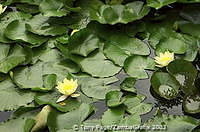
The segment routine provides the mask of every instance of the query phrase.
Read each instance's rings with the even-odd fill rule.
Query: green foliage
[[[53,111],[49,113],[49,115],[48,119],[47,124],[50,130],[50,131],[55,132],[62,129],[73,129],[73,125],[75,124],[77,125],[81,125],[82,122],[92,113],[94,109],[91,105],[85,104],[81,104],[79,108],[73,111],[66,113],[60,113],[56,111]],[[56,120],[56,124],[55,122]]]
[[[192,132],[193,130],[199,122],[198,120],[191,117],[185,116],[179,116],[167,115],[159,113],[155,116],[155,117],[149,120],[145,125],[159,125],[163,126],[163,127],[166,132],[170,132],[174,131],[179,132]],[[160,132],[164,130],[160,130],[159,132]]]
[[[74,131],[73,126],[81,127],[81,125],[93,126],[122,125],[128,126],[153,125],[167,125],[167,132],[192,132],[199,125],[199,121],[189,116],[180,116],[164,115],[162,110],[157,113],[154,119],[144,120],[143,116],[153,110],[167,108],[162,102],[166,102],[171,107],[170,111],[174,111],[173,107],[170,102],[174,103],[183,108],[183,113],[199,115],[200,111],[199,73],[200,34],[200,0],[84,0],[5,0],[1,2],[0,12],[0,112],[13,111],[9,119],[0,125],[0,131],[11,132],[23,132],[44,131],[47,129],[52,132],[70,132]],[[78,86],[74,94],[70,95],[63,95],[57,87],[65,78],[77,80]],[[154,57],[167,51],[174,53],[174,60],[165,67],[160,68],[155,63]],[[169,57],[163,57],[161,61],[168,61]],[[140,87],[147,88],[147,92],[140,89]],[[61,97],[66,99],[60,102],[58,101]],[[63,88],[68,90],[70,86],[66,86]],[[144,96],[148,96],[146,101]]]
[[[129,56],[131,57],[127,58],[124,64],[125,71],[131,76],[139,79],[143,79],[148,78],[148,74],[144,71],[147,70],[154,70],[155,66],[155,64],[152,58],[146,57],[135,55],[133,56]]]
[[[177,96],[179,92],[180,84],[176,79],[175,77],[167,73],[161,72],[156,72],[152,75],[151,82],[153,89],[157,94],[166,99],[172,99],[177,97],[175,96]]]

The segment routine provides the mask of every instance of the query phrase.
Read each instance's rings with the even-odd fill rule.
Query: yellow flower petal
[[[80,96],[80,94],[72,94],[71,97],[75,98]]]
[[[58,103],[64,101],[66,99],[67,99],[68,96],[66,95],[62,95],[61,98],[60,96],[56,102]]]
[[[79,31],[79,30],[76,29],[71,32],[71,36],[75,33]]]
[[[67,104],[65,102],[61,102],[59,103],[61,106],[65,106]]]
[[[163,53],[159,53],[159,56],[157,56],[154,58],[156,63],[158,64],[155,66],[159,67],[163,67],[166,66],[171,62],[174,60],[174,53],[169,53],[171,52],[167,51]]]
[[[73,79],[69,80],[65,78],[63,81],[64,82],[58,82],[58,84],[56,88],[57,88],[59,92],[63,94],[68,96],[74,93],[76,90],[78,86],[77,80],[74,81]]]
[[[7,6],[3,7],[4,6],[0,4],[0,14],[2,14],[7,8]]]

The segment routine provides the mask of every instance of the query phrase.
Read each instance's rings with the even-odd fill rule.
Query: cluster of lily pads
[[[200,45],[200,0],[83,0],[6,0],[0,2],[0,111],[12,111],[10,118],[6,121],[0,124],[0,131],[5,132],[33,132],[37,131],[64,132],[74,132],[74,126],[80,129],[82,125],[89,126],[109,126],[113,125],[128,126],[150,126],[150,129],[136,130],[139,131],[163,131],[159,126],[166,126],[165,132],[192,132],[199,131],[198,127],[200,122],[194,115],[198,116],[200,112],[200,101],[199,84],[200,78],[199,73],[200,59],[199,55]],[[183,109],[186,115],[168,115],[155,105],[145,101],[145,95],[140,94],[134,86],[138,80],[150,78],[151,86],[151,92],[158,100],[171,101],[181,98]],[[151,111],[153,107],[156,112],[150,119],[143,121],[141,116]],[[95,104],[101,102],[106,103],[106,110],[99,109]],[[93,116],[100,112],[99,117]],[[84,130],[76,129],[80,132]]]

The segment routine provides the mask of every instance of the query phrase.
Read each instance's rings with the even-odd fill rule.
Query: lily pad
[[[119,91],[111,91],[106,94],[106,98],[107,106],[110,107],[115,107],[121,105],[123,102],[123,100],[121,100],[123,93]]]
[[[172,132],[172,131],[181,132],[192,132],[193,130],[199,122],[198,120],[188,116],[179,116],[167,115],[158,113],[155,117],[151,119],[146,123],[143,125],[161,125],[161,129],[160,131]]]
[[[177,81],[175,77],[167,73],[161,72],[156,72],[152,75],[151,80],[151,84],[153,88],[153,89],[159,96],[169,100],[175,98],[176,98],[179,92],[180,87],[181,87],[180,83]]]
[[[90,31],[86,29],[84,29],[80,31],[79,32],[74,34],[69,40],[69,45],[68,43],[70,53],[75,54],[81,55],[86,57],[90,53],[99,47],[99,45],[100,41],[98,37]]]
[[[104,99],[106,98],[106,94],[110,91],[118,90],[120,89],[114,86],[110,86],[109,84],[113,83],[119,80],[115,77],[98,79],[87,77],[83,79],[81,85],[81,89],[85,95],[88,95],[86,96],[91,97],[97,99]]]
[[[125,5],[101,5],[97,11],[96,9],[96,13],[90,13],[91,19],[96,20],[103,24],[113,24],[111,25],[118,23],[126,23],[140,19],[146,15],[147,15],[150,10],[149,9],[143,2],[139,1],[134,1],[136,2],[132,2]]]
[[[67,32],[67,28],[65,26],[57,25],[55,24],[54,26],[51,22],[49,17],[44,16],[40,14],[33,17],[33,18],[26,23],[26,26],[27,30],[33,33],[40,35],[49,36],[49,35],[52,36],[61,35]]]
[[[0,18],[1,22],[0,23],[1,27],[0,25],[0,42],[7,43],[13,42],[11,41],[13,40],[8,39],[5,35],[4,33],[8,24],[15,20],[26,20],[30,18],[31,16],[32,15],[21,12],[17,12],[17,11],[15,12],[10,12],[4,16]]]
[[[87,104],[81,104],[79,108],[73,111],[66,113],[60,113],[56,111],[54,111],[50,112],[48,119],[47,124],[50,130],[50,131],[55,132],[59,130],[65,129],[69,130],[67,129],[73,129],[73,126],[76,125],[80,126],[85,119],[94,111],[94,109],[91,105]],[[56,124],[55,122],[56,120]]]
[[[7,122],[3,123],[0,124],[0,131],[8,132],[12,131],[19,132],[27,132],[31,131],[31,130],[35,123],[34,119],[26,118],[18,118],[16,119],[12,119]]]
[[[153,7],[157,9],[158,9],[169,4],[174,3],[178,0],[155,0],[157,1],[153,0],[147,0],[148,6]]]
[[[126,107],[127,107],[126,110],[129,113],[135,115],[139,115],[137,116],[144,114],[145,114],[151,111],[152,109],[152,104],[146,103],[143,102],[145,98],[145,96],[141,95],[128,95],[124,97],[124,102],[123,102]]]
[[[188,95],[190,96],[186,96],[184,99],[183,104],[184,111],[191,114],[195,114],[200,113],[200,96],[198,95]]]
[[[127,77],[127,79],[126,77],[120,85],[120,88],[125,91],[129,92],[136,93],[136,88],[135,90],[134,84],[136,83],[136,79],[132,77]]]
[[[166,51],[168,51],[178,54],[184,54],[186,52],[187,48],[187,46],[184,41],[181,40],[176,38],[167,38],[169,39],[162,40],[156,47],[156,53],[159,54],[157,53],[162,53]]]
[[[42,44],[47,41],[47,38],[42,36],[37,35],[27,31],[25,25],[26,23],[22,21],[16,20],[14,21],[9,24],[8,25],[5,31],[6,38],[7,36],[9,39],[21,42],[26,42],[31,44],[31,46],[37,46]]]
[[[49,105],[53,107],[62,112],[68,112],[73,110],[79,107],[81,102],[76,99],[70,98],[69,98],[61,103],[65,104],[63,105],[62,105],[56,102],[60,96],[63,96],[60,93],[56,92],[50,92],[52,93],[38,94],[35,96],[35,101],[40,105]]]
[[[183,60],[180,59],[179,61],[178,59],[172,62],[167,66],[167,70],[173,75],[180,84],[182,89],[185,94],[192,94],[197,92],[197,88],[196,90],[194,83],[197,76],[197,71],[195,67],[194,68],[193,64],[187,61]]]
[[[28,91],[22,91],[18,89],[16,85],[14,85],[12,81],[9,78],[1,82],[0,83],[0,98],[1,100],[0,111],[9,110],[14,110],[20,107],[21,106],[25,106],[29,103],[31,103],[34,99],[34,97],[35,93]]]
[[[30,51],[28,56],[28,54],[27,50],[21,46],[19,45],[11,46],[13,45],[4,44],[0,44],[0,72],[4,73],[8,73],[10,70],[19,65],[25,63],[28,58],[29,55],[30,57],[31,55]]]
[[[97,51],[97,53],[95,50],[95,52],[86,57],[87,58],[76,56],[71,56],[71,59],[77,63],[78,64],[79,64],[83,72],[89,73],[90,74],[95,77],[107,77],[112,76],[118,73],[121,69],[121,68],[115,65],[110,61],[106,59],[106,58],[103,54],[103,53]]]
[[[140,79],[144,79],[148,78],[148,75],[145,70],[154,70],[155,66],[155,63],[153,59],[152,58],[136,55],[134,55],[129,57],[125,60],[124,64],[124,68],[127,73],[132,77]]]
[[[118,108],[111,108],[109,109],[105,112],[104,113],[102,117],[102,121],[101,119],[102,125],[115,125],[119,124],[122,119],[123,119],[124,113],[125,112],[123,108],[122,108],[116,107]]]
[[[112,35],[109,40],[111,42],[106,42],[104,48],[104,52],[106,57],[107,57],[111,60],[116,64],[120,66],[123,66],[126,59],[127,58],[133,54],[142,55],[149,55],[150,53],[148,46],[145,43],[138,39],[134,38],[128,38],[127,36],[123,36],[119,34],[117,35]]]

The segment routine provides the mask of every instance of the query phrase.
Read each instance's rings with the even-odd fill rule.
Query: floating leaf
[[[196,90],[194,83],[197,76],[197,72],[196,68],[193,65],[193,64],[187,61],[183,60],[176,60],[172,62],[168,65],[167,69],[176,79],[180,84],[182,89],[185,94],[190,94],[195,93],[197,92],[197,88]]]
[[[10,38],[9,39],[21,42],[26,42],[31,44],[31,46],[36,46],[40,45],[48,40],[46,39],[48,38],[46,38],[42,36],[37,35],[27,31],[25,26],[25,22],[19,21],[20,20],[16,20],[14,21],[9,24],[8,25],[5,32],[6,37]]]
[[[8,24],[15,20],[25,20],[30,18],[31,16],[30,14],[22,13],[24,12],[20,12],[14,11],[16,12],[10,12],[4,16],[0,18],[1,22],[0,23],[0,42],[7,43],[12,42],[11,40],[6,37],[4,33],[6,28]]]
[[[123,102],[123,100],[121,100],[123,93],[119,91],[111,91],[106,94],[106,98],[107,106],[110,107],[115,107],[121,105]]]
[[[53,107],[62,112],[66,112],[71,111],[79,107],[80,106],[80,102],[77,99],[69,98],[61,103],[65,104],[63,105],[62,105],[58,103],[57,102],[58,98],[63,95],[59,94],[61,93],[55,92],[50,92],[52,93],[38,94],[35,96],[35,101],[40,105],[49,105]]]
[[[89,96],[87,97],[92,97],[96,99],[105,99],[106,95],[109,91],[117,90],[119,88],[112,86],[108,85],[112,83],[113,83],[119,80],[115,77],[114,77],[99,79],[88,77],[84,79],[83,78],[81,85],[81,89],[85,95]]]
[[[35,123],[34,119],[20,118],[16,118],[18,119],[12,119],[7,122],[3,123],[0,124],[0,131],[7,132],[13,131],[14,132],[30,132]]]
[[[107,77],[112,76],[119,72],[121,69],[121,68],[115,65],[110,61],[106,59],[106,57],[102,54],[104,53],[98,52],[93,52],[95,53],[91,54],[86,58],[81,57],[77,56],[71,56],[72,60],[79,64],[83,72],[89,73],[90,74],[95,77]]]
[[[181,86],[174,76],[171,75],[167,73],[161,72],[156,72],[152,75],[151,80],[151,84],[153,88],[154,91],[159,95],[164,98],[169,100],[177,97],[177,96],[179,92],[179,90]]]
[[[145,98],[145,96],[141,95],[128,95],[124,97],[124,100],[126,101],[123,102],[126,107],[127,107],[126,111],[131,114],[135,115],[139,115],[137,116],[144,114],[145,114],[151,111],[152,107],[152,104],[147,103],[143,103],[143,102]]]
[[[81,104],[79,108],[73,111],[66,113],[62,114],[64,113],[59,113],[55,111],[50,112],[50,115],[49,115],[47,123],[50,130],[50,131],[55,132],[59,130],[65,129],[69,130],[67,129],[73,129],[73,126],[76,125],[80,126],[85,119],[92,113],[94,109],[91,105],[85,104]],[[56,124],[55,122],[56,120]]]
[[[52,36],[61,35],[67,32],[67,28],[66,27],[61,25],[57,25],[52,23],[51,22],[49,17],[43,16],[41,14],[34,16],[32,19],[27,22],[26,26],[27,30],[33,33],[40,35],[49,36],[49,35]]]
[[[107,57],[112,60],[115,64],[122,66],[124,65],[124,61],[132,54],[145,55],[151,54],[150,53],[148,46],[145,43],[138,39],[134,38],[130,38],[126,36],[118,34],[119,35],[112,35],[109,40],[111,41],[106,43],[105,42],[104,52],[106,56]]]
[[[24,48],[21,46],[17,45],[13,46],[6,44],[0,44],[0,72],[4,73],[8,73],[10,70],[19,65],[24,63],[27,59],[28,53],[27,52],[28,49]],[[29,53],[30,56],[32,54],[30,53]]]
[[[41,113],[37,113],[39,114],[35,117],[35,122],[36,122],[34,126],[31,131],[33,131],[34,132],[45,128],[47,123],[47,119],[49,114],[51,110],[51,107],[49,106],[44,106],[40,112]]]
[[[148,74],[144,71],[147,70],[153,70],[155,67],[155,63],[153,59],[148,57],[138,56],[139,55],[135,55],[128,57],[125,62],[124,64],[124,68],[127,73],[131,76],[139,79],[143,79],[148,78]]]
[[[102,121],[101,119],[102,125],[115,125],[119,124],[122,119],[123,119],[124,113],[125,112],[123,108],[115,107],[117,108],[112,108],[108,109],[105,113],[104,111],[104,115],[102,117]]]
[[[39,8],[40,6],[40,11],[46,16],[58,16],[60,17],[68,14],[70,12],[64,8],[64,2],[61,0],[57,1],[51,0],[42,0],[42,3],[41,1]]]
[[[157,9],[158,9],[169,4],[174,3],[178,0],[155,0],[157,1],[153,0],[147,0],[148,6],[153,7]]]
[[[173,38],[169,38],[167,39],[166,39],[160,42],[156,47],[156,53],[159,54],[157,53],[162,53],[166,51],[168,51],[178,54],[184,54],[186,52],[187,48],[187,46],[184,41],[183,41],[179,39]]]
[[[26,105],[34,100],[34,95],[36,95],[32,92],[28,91],[22,91],[17,88],[12,82],[10,79],[7,79],[1,82],[0,83],[0,101],[1,99],[0,111],[9,110],[14,110],[20,107],[21,106],[26,106]]]
[[[184,35],[184,37],[183,35],[184,41],[187,45],[187,50],[185,54],[183,55],[183,59],[189,61],[194,61],[197,56],[200,42],[200,40],[188,35]]]
[[[184,111],[191,114],[195,114],[200,113],[200,96],[198,95],[188,95],[190,96],[186,96],[184,99],[183,103],[183,107]]]
[[[151,119],[146,123],[143,125],[161,125],[161,129],[160,131],[172,132],[172,131],[181,132],[192,132],[195,127],[199,124],[199,121],[191,117],[187,116],[177,116],[161,114],[157,114],[157,116]]]
[[[90,14],[91,19],[96,20],[103,24],[113,24],[111,25],[118,23],[126,23],[140,19],[149,13],[149,9],[143,2],[139,1],[134,1],[136,2],[132,2],[125,5],[101,5],[96,11],[96,13],[92,12]]]
[[[90,31],[86,29],[84,29],[80,31],[79,32],[74,34],[69,40],[69,45],[68,43],[70,53],[75,54],[81,55],[86,57],[90,53],[99,47],[99,45],[100,41],[98,37]]]
[[[127,77],[127,79],[126,77],[120,85],[120,88],[125,91],[129,92],[136,93],[136,88],[135,90],[134,85],[136,81],[136,79],[132,77]]]

